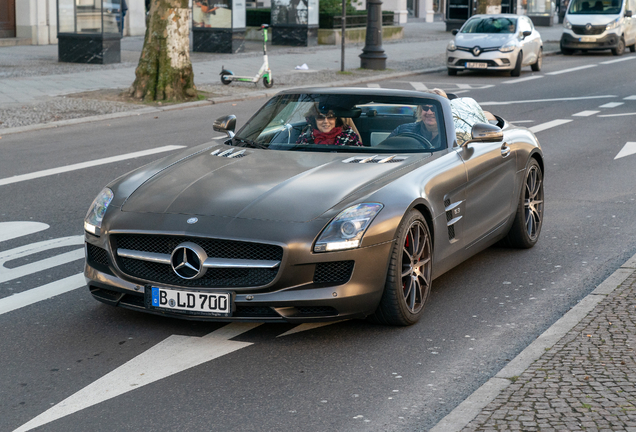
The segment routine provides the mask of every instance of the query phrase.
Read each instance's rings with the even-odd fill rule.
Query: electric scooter
[[[221,77],[221,81],[224,85],[228,85],[233,81],[257,83],[263,76],[263,83],[265,87],[270,88],[274,85],[274,81],[272,77],[272,73],[268,63],[268,58],[266,50],[267,34],[267,28],[270,26],[266,24],[261,24],[261,30],[263,33],[263,46],[264,62],[257,74],[253,77],[241,76],[235,76],[232,71],[226,69],[222,65]]]

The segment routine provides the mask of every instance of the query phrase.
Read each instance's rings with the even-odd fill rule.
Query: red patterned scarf
[[[342,127],[335,127],[329,132],[324,133],[316,129],[313,130],[314,138],[314,144],[335,144],[337,136],[342,132]]]

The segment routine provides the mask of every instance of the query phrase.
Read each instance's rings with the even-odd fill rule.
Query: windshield
[[[479,33],[510,34],[515,33],[517,19],[502,17],[488,17],[486,18],[476,18],[468,21],[461,30],[461,33]]]
[[[430,152],[447,148],[443,122],[442,107],[439,101],[422,97],[407,97],[341,94],[283,94],[275,97],[265,104],[232,139],[232,145],[275,150],[306,151],[329,151],[361,153],[420,152]]]
[[[569,13],[572,14],[619,14],[621,10],[622,4],[621,0],[573,0],[570,4]]]

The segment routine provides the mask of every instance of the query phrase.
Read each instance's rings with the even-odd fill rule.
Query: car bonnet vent
[[[345,163],[396,163],[404,161],[408,156],[400,156],[396,155],[386,156],[375,155],[368,157],[352,157],[342,161]]]
[[[214,156],[230,158],[240,158],[246,156],[245,151],[245,149],[240,150],[238,151],[234,151],[238,149],[232,148],[230,148],[230,149],[222,151],[219,149],[212,151],[214,152],[209,153]]]

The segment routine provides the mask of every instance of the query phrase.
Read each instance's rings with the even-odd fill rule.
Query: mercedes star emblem
[[[481,52],[481,48],[478,46],[477,46],[473,48],[472,52],[474,55],[475,56],[479,56],[479,55]]]
[[[181,278],[190,280],[200,278],[206,273],[207,269],[204,265],[205,260],[208,258],[206,253],[203,248],[196,244],[191,242],[186,242],[177,246],[173,251],[171,257],[171,264],[174,272]]]

